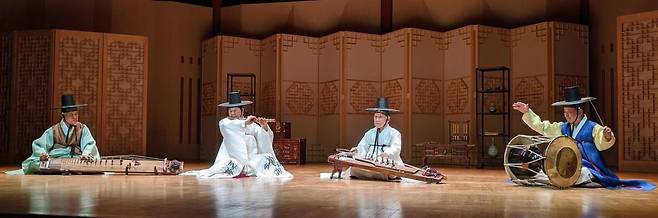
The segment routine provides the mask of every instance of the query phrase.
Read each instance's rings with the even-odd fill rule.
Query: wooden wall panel
[[[60,30],[55,30],[54,53],[53,78],[53,90],[52,101],[55,107],[59,105],[63,94],[70,94],[74,95],[77,103],[88,104],[87,107],[79,108],[80,121],[87,125],[95,139],[98,145],[103,145],[102,137],[99,133],[101,124],[101,106],[100,102],[101,96],[101,49],[103,37],[102,33]],[[52,124],[61,121],[60,110],[52,110]]]
[[[221,36],[217,36],[204,41],[202,45],[202,87],[201,124],[201,142],[199,150],[199,160],[214,160],[220,145],[220,135],[218,129],[218,122],[220,118],[219,112],[221,111],[217,105],[220,103],[220,99],[223,94],[220,90],[221,84],[221,79],[219,75],[221,71]]]
[[[483,68],[503,66],[509,67],[511,63],[511,31],[508,29],[479,25],[478,25],[474,27],[477,34],[477,57],[476,55],[477,60],[476,67]]]
[[[307,149],[313,144],[318,144],[318,66],[318,62],[321,46],[320,40],[317,38],[300,36],[295,35],[281,34],[281,51],[280,55],[281,75],[281,100],[282,108],[281,121],[292,123],[291,130],[292,134],[292,138],[306,138]]]
[[[402,151],[401,155],[403,159],[411,161],[413,157],[413,147],[411,143],[410,126],[410,114],[408,93],[409,81],[409,61],[408,57],[409,29],[402,29],[381,36],[381,44],[382,48],[381,53],[381,82],[382,96],[387,97],[391,108],[400,110],[400,112],[392,114],[390,124],[393,128],[397,129],[402,135]],[[374,104],[374,99],[371,104]]]
[[[281,119],[279,111],[280,106],[279,95],[280,90],[279,79],[279,61],[278,61],[280,49],[279,50],[280,42],[280,35],[274,35],[261,41],[262,50],[262,54],[260,62],[260,73],[259,86],[258,90],[260,94],[257,96],[259,100],[257,107],[258,107],[259,116]]]
[[[513,102],[521,101],[529,104],[533,111],[545,120],[553,118],[551,103],[553,98],[552,79],[549,75],[552,55],[550,55],[549,32],[548,23],[540,23],[517,28],[511,30],[512,37],[511,48],[512,55],[511,66],[511,88],[512,94],[511,98]],[[536,135],[537,133],[532,130],[521,120],[522,114],[516,111],[512,111],[511,116],[511,127],[512,135],[521,134],[525,134]]]
[[[103,126],[102,133],[104,144],[99,147],[103,155],[126,154],[137,154],[144,155],[146,151],[146,111],[148,51],[148,41],[146,37],[114,34],[104,34],[103,53],[103,78],[102,103],[103,109],[102,122]]]
[[[555,93],[553,101],[560,101],[564,99],[564,88],[571,86],[579,86],[583,96],[589,96],[589,45],[588,41],[589,33],[588,27],[585,25],[557,22],[549,22],[552,29],[554,53],[553,52],[555,82],[554,86]],[[554,114],[555,119],[563,119],[563,110],[557,109]],[[594,118],[594,121],[599,122],[594,114],[588,114],[590,118]]]
[[[411,159],[415,162],[420,162],[422,158],[419,150],[415,145],[419,143],[432,141],[437,142],[447,142],[446,133],[442,128],[444,121],[443,115],[445,102],[443,96],[444,61],[447,42],[443,33],[419,29],[409,29],[410,45],[409,57],[411,86],[409,90],[410,95],[411,121],[410,134],[412,149],[415,156]],[[440,128],[436,128],[438,124]]]
[[[221,36],[221,49],[220,70],[217,81],[219,82],[218,87],[220,87],[217,104],[227,101],[227,94],[228,90],[227,83],[227,74],[252,74],[256,75],[256,81],[258,85],[260,74],[260,60],[262,52],[260,43],[260,40],[226,36]],[[243,80],[238,80],[234,82],[233,90],[239,90],[243,94],[250,94],[249,83],[249,79],[243,78]],[[226,114],[226,110],[219,108],[219,118],[223,118]],[[254,111],[249,111],[248,114],[258,114],[258,110]],[[257,101],[255,109],[259,106]],[[256,95],[259,95],[258,90],[256,90]]]
[[[12,64],[13,57],[12,53],[13,51],[12,46],[13,40],[12,33],[0,33],[0,162],[4,162],[7,158],[6,157],[9,153],[10,144],[9,139],[10,114],[11,106],[10,98],[11,94]]]
[[[344,91],[346,95],[345,102],[345,118],[346,123],[342,128],[344,135],[342,146],[355,146],[359,142],[366,130],[373,127],[372,115],[363,109],[374,106],[377,97],[382,95],[381,86],[381,54],[384,50],[381,36],[376,35],[352,32],[343,32],[344,54],[344,61],[343,65],[345,78],[344,82],[345,84]]]
[[[617,52],[617,108],[618,114],[617,119],[618,125],[617,136],[619,164],[620,171],[649,171],[654,172],[658,171],[658,117],[657,113],[658,99],[658,11],[642,13],[617,17],[617,44],[619,48]]]
[[[320,47],[318,59],[318,142],[314,144],[312,143],[307,143],[307,151],[308,161],[321,162],[325,162],[328,155],[335,153],[335,148],[340,147],[342,135],[341,130],[341,122],[345,122],[341,118],[341,111],[345,104],[344,97],[342,77],[342,50],[343,46],[342,41],[342,33],[337,33],[319,38]]]
[[[443,125],[444,134],[448,134],[449,128],[448,123],[451,121],[470,121],[470,141],[475,142],[475,113],[475,54],[475,35],[474,26],[467,26],[465,27],[449,31],[445,33],[447,47],[446,47],[444,63],[444,81],[443,94],[445,101],[444,109],[445,119]]]
[[[52,99],[52,82],[53,38],[53,31],[49,30],[39,30],[35,31],[23,31],[15,33],[14,48],[14,52],[15,56],[12,80],[12,94],[11,101],[12,108],[10,114],[10,135],[9,152],[7,161],[12,162],[17,162],[25,158],[31,154],[31,144],[33,140],[42,135],[44,130],[52,125],[51,109],[53,104]]]

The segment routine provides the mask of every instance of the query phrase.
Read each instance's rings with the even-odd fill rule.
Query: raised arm
[[[542,121],[540,117],[531,110],[528,105],[522,102],[517,102],[513,104],[513,109],[523,113],[522,120],[532,129],[538,133],[545,136],[557,136],[562,135],[561,128],[563,122],[551,122],[546,120]]]

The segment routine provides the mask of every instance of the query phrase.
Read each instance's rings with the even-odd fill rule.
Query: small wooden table
[[[466,166],[470,168],[471,162],[471,151],[475,148],[475,144],[445,144],[433,142],[424,142],[416,145],[420,148],[423,155],[423,165],[428,166],[428,158],[433,158],[456,157],[463,158],[466,162]]]

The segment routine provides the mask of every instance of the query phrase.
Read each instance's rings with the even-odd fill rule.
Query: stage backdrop
[[[1,36],[0,45],[4,47],[0,62],[2,77],[1,83],[4,90],[7,83],[11,79],[11,88],[2,92],[3,107],[9,107],[1,116],[6,116],[8,111],[10,119],[3,119],[3,128],[12,126],[8,131],[2,130],[3,134],[10,133],[8,138],[0,137],[5,140],[1,146],[2,153],[0,159],[4,162],[17,162],[30,155],[32,141],[42,135],[43,131],[61,119],[59,110],[52,109],[60,105],[61,94],[74,94],[77,103],[84,103],[90,105],[79,109],[81,121],[89,127],[102,155],[125,154],[137,154],[144,155],[146,151],[146,121],[147,59],[148,41],[146,37],[114,34],[60,30],[36,30],[15,32]]]
[[[445,32],[408,28],[381,35],[352,32],[339,32],[319,38],[278,33],[262,40],[240,39],[252,42],[233,47],[231,53],[243,52],[248,55],[233,60],[209,45],[217,44],[217,39],[230,37],[220,36],[205,41],[203,72],[205,108],[210,108],[220,102],[226,91],[222,88],[210,88],[212,83],[220,87],[227,82],[210,82],[225,79],[225,67],[217,67],[227,63],[261,67],[245,69],[257,75],[257,115],[292,123],[292,137],[307,139],[307,160],[313,162],[326,162],[326,156],[334,152],[335,148],[348,148],[357,144],[367,129],[372,128],[372,115],[363,109],[373,106],[377,96],[388,96],[392,107],[402,111],[393,115],[391,125],[402,133],[403,149],[402,156],[406,161],[418,163],[421,159],[416,144],[430,141],[448,144],[449,122],[468,122],[468,143],[479,144],[476,131],[476,67],[511,67],[511,102],[522,101],[530,103],[533,109],[545,119],[562,119],[549,104],[561,97],[559,90],[566,86],[577,84],[587,93],[587,26],[553,22],[546,22],[513,29],[507,29],[478,25],[472,25]],[[220,111],[204,117],[204,148],[216,151],[219,139],[216,123],[224,114]],[[511,110],[511,137],[521,133],[534,134],[521,120],[521,114]],[[502,108],[502,97],[493,95],[484,99],[485,103]],[[502,79],[498,76],[486,77],[486,84],[500,83]],[[498,138],[496,144],[501,155],[507,142]],[[464,163],[461,159],[448,159],[447,163]],[[488,123],[503,122],[498,118],[491,118]],[[247,46],[259,41],[262,47]],[[486,128],[497,128],[493,125]]]
[[[627,171],[643,171],[658,172],[658,117],[657,112],[658,96],[658,11],[649,12],[617,17],[617,44],[619,48],[617,52],[617,114],[617,142],[619,146],[618,153],[620,170]]]

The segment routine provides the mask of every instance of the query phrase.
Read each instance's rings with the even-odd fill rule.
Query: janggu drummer
[[[614,144],[616,139],[613,132],[609,127],[600,125],[588,118],[584,113],[583,108],[584,104],[595,100],[594,96],[581,98],[579,87],[575,86],[564,89],[565,100],[553,103],[552,106],[559,107],[563,107],[566,122],[551,122],[546,120],[542,121],[540,117],[531,110],[528,104],[521,102],[517,102],[512,105],[515,110],[523,113],[522,120],[533,130],[545,136],[554,137],[563,135],[572,138],[576,141],[582,157],[582,167],[580,177],[575,185],[598,186],[602,186],[611,189],[623,188],[627,189],[650,190],[655,189],[656,185],[646,181],[638,180],[622,180],[613,172],[606,167],[600,152],[611,148]]]

